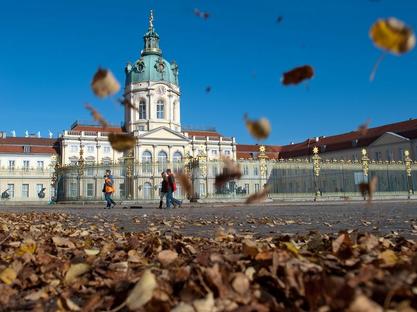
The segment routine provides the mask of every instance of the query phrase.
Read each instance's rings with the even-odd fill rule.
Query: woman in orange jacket
[[[113,177],[110,170],[106,170],[106,172],[104,178],[104,182],[103,191],[105,194],[105,199],[107,203],[106,207],[104,207],[108,209],[113,208],[117,205],[111,197],[115,190],[114,187],[114,182]]]

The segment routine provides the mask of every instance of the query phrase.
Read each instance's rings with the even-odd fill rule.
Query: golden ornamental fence
[[[131,154],[118,164],[99,165],[95,164],[89,165],[82,162],[76,165],[57,168],[55,176],[58,201],[91,200],[103,200],[102,190],[104,181],[103,177],[106,170],[110,169],[114,178],[116,192],[113,197],[117,200],[130,200],[153,201],[159,199],[159,192],[161,181],[161,172],[169,168],[175,172],[182,171],[186,172],[192,182],[193,188],[192,199],[240,199],[260,190],[267,184],[270,189],[270,197],[274,199],[317,199],[321,197],[338,198],[359,197],[359,184],[368,182],[374,176],[378,177],[376,195],[383,196],[402,195],[411,197],[414,193],[417,182],[417,162],[412,162],[406,150],[404,161],[377,162],[369,159],[365,149],[360,160],[350,161],[322,160],[316,149],[311,159],[268,160],[262,150],[258,159],[237,161],[242,171],[242,179],[231,181],[219,189],[214,186],[215,178],[223,169],[223,162],[207,160],[207,156],[189,157],[183,162],[159,162],[137,163]],[[179,198],[185,198],[184,191],[179,183],[175,196]]]

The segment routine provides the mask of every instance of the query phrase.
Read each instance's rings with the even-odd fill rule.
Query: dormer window
[[[29,146],[25,145],[24,147],[23,145],[23,149],[24,153],[30,153],[31,151],[31,146]]]

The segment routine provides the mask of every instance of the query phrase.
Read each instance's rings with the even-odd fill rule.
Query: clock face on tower
[[[166,87],[160,86],[156,89],[157,94],[162,95],[164,95],[166,91],[165,88]]]

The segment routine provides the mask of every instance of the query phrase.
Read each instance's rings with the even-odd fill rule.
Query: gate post
[[[412,194],[414,193],[412,182],[412,177],[411,173],[412,173],[411,167],[412,161],[410,157],[409,156],[409,151],[405,149],[404,154],[405,158],[404,159],[405,166],[407,177],[408,196],[408,199],[410,199]]]
[[[319,154],[319,149],[316,145],[313,149],[313,158],[312,156],[313,163],[314,183],[315,194],[314,201],[315,201],[321,196],[321,192],[319,186],[319,179],[321,167],[320,168],[321,158],[318,154]]]

